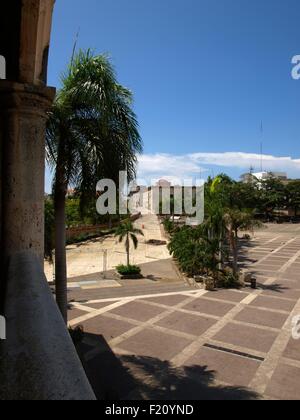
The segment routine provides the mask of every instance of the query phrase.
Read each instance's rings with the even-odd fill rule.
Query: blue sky
[[[135,94],[135,106],[145,147],[144,154],[140,159],[140,177],[186,176],[202,171],[203,176],[225,171],[236,178],[252,165],[259,170],[260,162],[261,121],[263,121],[264,170],[286,170],[291,177],[297,177],[300,170],[300,81],[291,79],[292,57],[300,53],[300,37],[299,33],[300,5],[298,0],[81,0],[56,0],[49,67],[49,85],[59,86],[60,75],[70,59],[76,33],[80,30],[78,48],[91,48],[98,53],[109,53],[121,83],[130,88]],[[49,174],[47,184],[49,190]]]

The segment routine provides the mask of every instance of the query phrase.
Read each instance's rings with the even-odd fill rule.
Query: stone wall
[[[78,237],[82,235],[94,235],[101,234],[102,231],[104,231],[108,230],[108,224],[101,224],[103,225],[85,226],[81,226],[69,228],[67,229],[66,234],[67,240],[70,240]],[[140,218],[141,214],[139,214],[131,216],[130,221],[134,222]],[[112,224],[112,228],[119,226],[119,222]]]

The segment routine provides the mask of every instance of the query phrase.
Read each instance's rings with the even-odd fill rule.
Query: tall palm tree
[[[229,241],[233,259],[233,271],[235,276],[238,276],[239,270],[238,262],[239,256],[239,231],[254,230],[255,227],[260,227],[261,223],[255,219],[254,215],[254,211],[245,209],[241,211],[237,209],[227,209],[224,215],[224,220],[228,234]]]
[[[119,238],[119,243],[122,243],[125,239],[125,246],[127,257],[127,266],[130,266],[130,240],[132,241],[135,249],[137,249],[138,245],[138,239],[136,235],[139,235],[144,236],[143,232],[139,229],[136,229],[131,221],[129,221],[122,224],[116,229],[115,236]]]
[[[56,299],[64,320],[67,322],[67,275],[66,252],[66,227],[65,204],[67,190],[70,185],[74,186],[80,193],[82,209],[89,199],[95,196],[95,186],[98,180],[104,178],[110,178],[120,171],[126,171],[129,180],[135,179],[136,171],[137,154],[142,152],[142,143],[138,130],[137,120],[132,108],[132,93],[117,83],[115,73],[108,59],[103,55],[95,56],[89,51],[85,52],[81,51],[72,59],[69,69],[62,79],[62,88],[57,96],[49,116],[46,138],[46,145],[48,162],[55,172],[54,177],[55,236],[55,265]]]

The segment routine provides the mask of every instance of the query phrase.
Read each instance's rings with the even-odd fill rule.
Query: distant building
[[[74,198],[76,194],[76,190],[74,189],[68,189],[67,192],[66,197],[69,198]]]
[[[170,188],[172,185],[173,184],[168,181],[164,179],[162,179],[158,181],[156,185],[157,187],[164,188]]]
[[[284,182],[288,181],[288,178],[287,173],[283,172],[260,172],[256,173],[247,173],[242,175],[241,178],[242,182],[247,183],[251,183],[257,180],[262,182],[271,179],[276,179]]]

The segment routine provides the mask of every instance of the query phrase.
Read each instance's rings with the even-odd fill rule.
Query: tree
[[[255,186],[236,182],[223,174],[211,181],[209,186],[206,191],[206,223],[210,239],[219,239],[220,259],[222,263],[223,247],[227,235],[233,260],[233,270],[236,277],[238,274],[238,252],[239,240],[238,235],[240,230],[251,230],[257,226],[261,226],[259,222],[255,220],[255,209],[257,201],[257,191]]]
[[[260,227],[260,222],[255,219],[253,211],[245,209],[241,211],[238,209],[231,208],[227,209],[224,215],[224,220],[225,224],[228,234],[229,242],[232,254],[233,260],[233,271],[235,276],[237,277],[239,272],[238,262],[239,242],[239,231],[244,230],[252,230],[256,227]]]
[[[274,177],[272,177],[258,183],[258,186],[260,194],[260,199],[258,202],[260,206],[261,212],[265,213],[266,217],[273,216],[274,210],[277,209],[283,209],[286,205],[286,189],[284,184],[278,179]]]
[[[136,235],[139,235],[144,236],[143,232],[139,229],[136,229],[131,221],[129,221],[120,225],[116,230],[115,236],[119,238],[119,243],[122,243],[125,239],[125,246],[127,257],[127,265],[129,268],[130,264],[130,240],[131,240],[133,244],[135,249],[137,249],[138,245],[138,239]]]
[[[205,219],[204,226],[206,227],[207,231],[208,238],[212,240],[217,239],[219,243],[219,269],[221,270],[223,267],[223,256],[224,242],[226,234],[224,219],[224,206],[226,205],[227,199],[225,199],[226,195],[222,189],[223,186],[221,177],[217,177],[211,182],[209,186],[206,190],[205,201]],[[227,186],[232,185],[227,182]]]
[[[49,197],[48,196],[45,200],[45,212],[44,210],[45,218],[45,225],[44,234],[45,236],[44,245],[45,252],[44,256],[46,260],[48,260],[52,265],[53,261],[54,238],[54,213],[53,200]]]
[[[201,274],[211,275],[216,279],[217,275],[219,272],[219,239],[210,239],[207,235],[207,231],[205,226],[199,226],[196,228],[185,226],[175,232],[171,239],[169,246],[169,250],[170,252],[178,262],[181,270],[190,276],[193,276]]]
[[[296,180],[291,182],[286,186],[287,200],[287,205],[288,207],[293,209],[295,217],[298,215],[298,212],[300,208],[300,180]]]
[[[55,267],[56,297],[58,305],[65,321],[67,322],[67,276],[66,253],[66,194],[69,186],[73,185],[80,194],[82,209],[95,193],[95,186],[98,180],[104,178],[123,170],[127,172],[129,181],[135,177],[136,165],[136,155],[142,151],[142,144],[138,129],[136,117],[132,109],[132,93],[118,84],[116,78],[115,73],[108,59],[104,56],[95,56],[89,51],[85,52],[81,51],[74,57],[68,70],[62,80],[62,88],[57,96],[49,116],[46,138],[47,158],[55,173],[53,190],[55,214]]]

